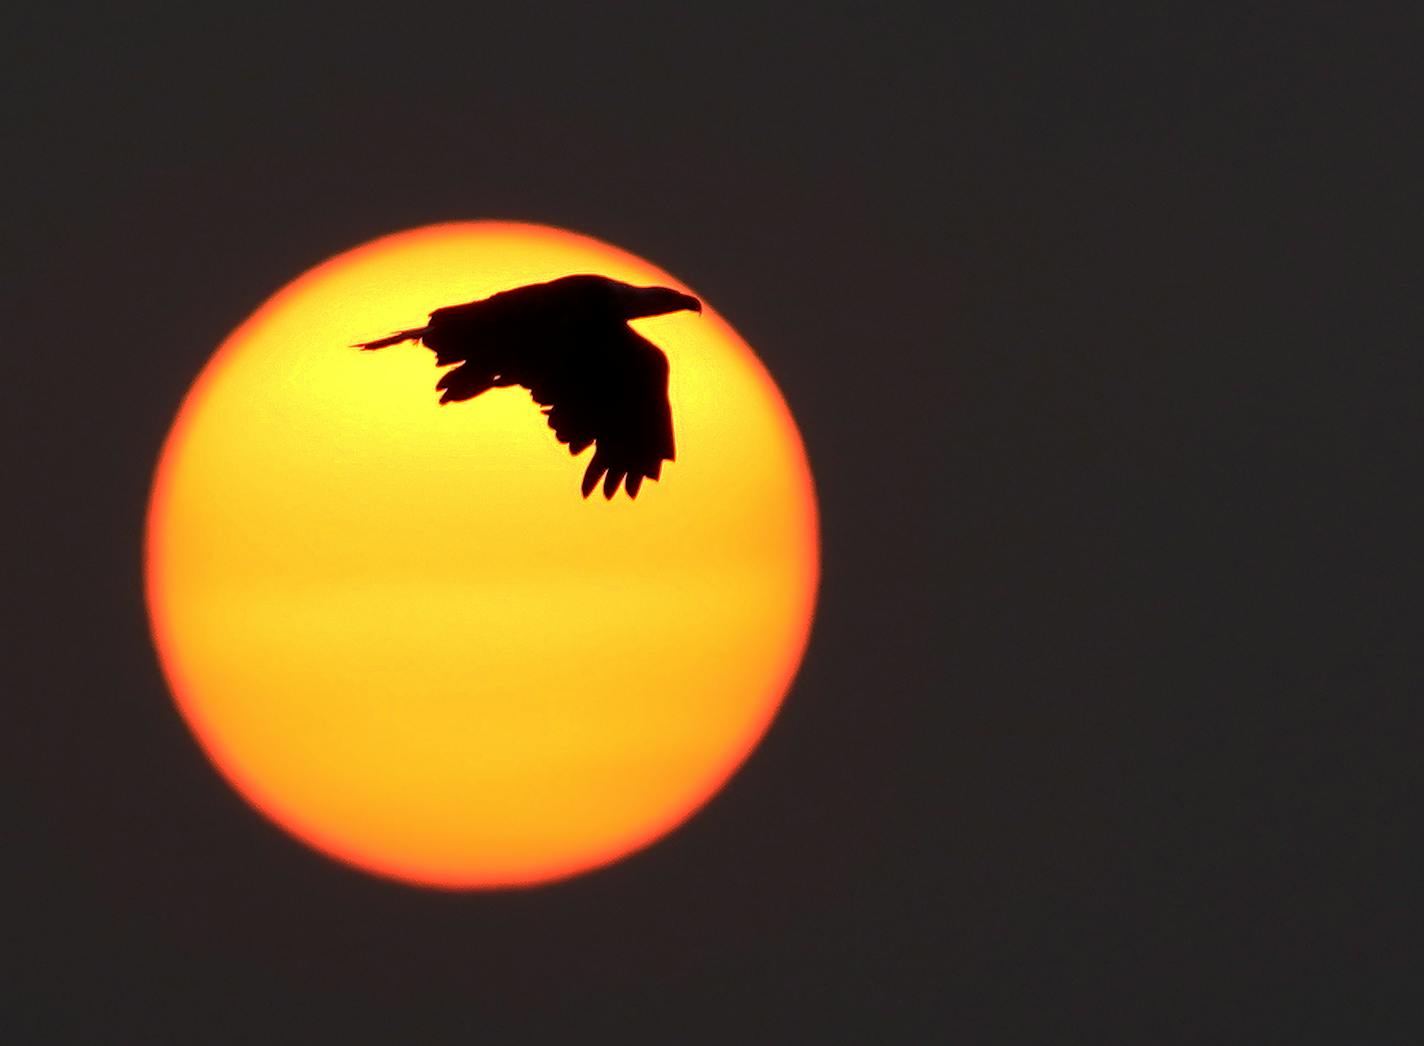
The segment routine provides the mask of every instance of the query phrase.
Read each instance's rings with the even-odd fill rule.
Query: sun
[[[635,500],[579,497],[584,463],[558,444],[525,389],[495,389],[467,403],[437,406],[433,353],[414,344],[363,354],[349,345],[423,322],[431,309],[582,271],[697,293],[645,260],[594,239],[550,227],[496,221],[434,225],[380,238],[330,259],[283,287],[222,343],[188,392],[164,444],[151,493],[146,534],[146,584],[153,639],[179,711],[216,767],[249,802],[293,835],[328,855],[378,875],[439,888],[494,888],[550,881],[606,864],[648,845],[689,817],[724,784],[767,730],[797,669],[808,637],[819,573],[818,519],[810,471],[794,419],[758,357],[704,298],[704,311],[634,321],[668,355],[677,458]]]

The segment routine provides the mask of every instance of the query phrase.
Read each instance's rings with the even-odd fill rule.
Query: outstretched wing
[[[587,498],[602,479],[604,496],[611,499],[622,483],[630,496],[635,498],[644,480],[659,478],[663,461],[674,460],[675,450],[672,421],[667,393],[669,368],[666,356],[652,343],[622,324],[600,333],[599,345],[584,344],[562,367],[520,380],[543,407],[553,432],[576,456],[593,443],[596,449],[583,477],[581,492]]]

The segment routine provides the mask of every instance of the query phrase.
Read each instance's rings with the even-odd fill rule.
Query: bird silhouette
[[[686,310],[702,312],[699,299],[666,287],[637,287],[598,275],[581,274],[507,290],[476,301],[435,309],[427,324],[352,346],[371,351],[407,341],[420,341],[435,352],[437,365],[460,364],[442,374],[436,386],[442,404],[470,399],[494,387],[524,386],[540,406],[557,438],[576,456],[594,443],[596,447],[580,486],[586,499],[602,479],[604,497],[611,499],[622,482],[630,498],[635,498],[645,478],[658,480],[663,462],[675,460],[674,433],[667,395],[669,364],[662,350],[627,326],[628,320]]]

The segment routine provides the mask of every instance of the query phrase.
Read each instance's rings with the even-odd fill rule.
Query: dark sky
[[[7,599],[3,735],[15,782],[6,802],[5,1040],[62,1042],[457,1041],[1135,1043],[1416,1041],[1418,870],[1404,855],[1418,828],[1418,702],[1417,547],[1388,540],[1418,490],[1418,284],[1419,184],[1401,145],[1416,139],[1419,27],[1326,5],[1063,5],[1063,11],[1002,2],[955,14],[933,5],[654,7],[428,11],[393,3],[372,14],[213,14],[192,5],[66,13],[35,3],[7,15],[4,326]],[[610,240],[678,273],[757,346],[800,421],[822,497],[825,576],[812,643],[785,709],[746,767],[694,821],[635,859],[561,885],[500,895],[426,893],[364,876],[316,856],[251,811],[210,769],[171,707],[148,641],[140,587],[141,520],[156,451],[186,387],[217,343],[269,293],[316,262],[376,235],[433,221],[485,217],[545,221]]]

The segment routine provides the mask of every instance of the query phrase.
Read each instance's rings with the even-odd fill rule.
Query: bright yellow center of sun
[[[441,888],[490,887],[548,881],[610,862],[661,837],[703,804],[737,768],[767,728],[799,663],[808,634],[818,572],[817,516],[809,469],[792,416],[756,356],[712,307],[633,322],[668,355],[677,458],[633,500],[578,494],[585,462],[558,443],[524,388],[496,389],[468,402],[439,406],[433,353],[412,343],[364,354],[349,345],[423,323],[430,310],[579,271],[697,293],[640,258],[583,236],[541,226],[480,222],[433,226],[382,238],[326,261],[276,293],[221,345],[186,397],[163,450],[148,510],[147,587],[155,643],[180,711],[219,770],[260,810],[314,848],[371,872]]]

